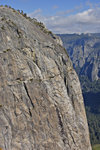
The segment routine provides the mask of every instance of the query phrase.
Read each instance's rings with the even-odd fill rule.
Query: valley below
[[[90,137],[92,145],[96,144],[100,144],[100,34],[95,33],[93,34],[79,34],[81,35],[75,34],[65,34],[59,35],[63,42],[63,44],[69,55],[72,61],[74,67],[79,77],[80,81],[86,109],[87,116],[89,127],[90,133]],[[98,150],[100,149],[99,145],[97,145],[93,147],[93,150]]]

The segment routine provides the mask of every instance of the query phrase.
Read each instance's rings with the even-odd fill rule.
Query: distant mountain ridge
[[[95,34],[90,33],[92,34],[63,34],[59,35],[61,38],[63,42],[64,46],[66,49],[73,63],[73,65],[76,70],[78,74],[79,75],[83,75],[87,76],[89,80],[93,81],[97,80],[96,81],[100,79],[100,33],[93,33]]]

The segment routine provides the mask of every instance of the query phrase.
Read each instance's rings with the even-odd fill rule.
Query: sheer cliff
[[[1,7],[0,10],[0,148],[3,150],[69,150],[91,150],[91,147],[89,137],[88,128],[80,85],[78,78],[72,66],[72,64],[64,48],[60,44],[58,38],[56,41],[56,37],[47,30],[40,27],[36,21],[27,19],[22,15],[18,12],[12,9]]]

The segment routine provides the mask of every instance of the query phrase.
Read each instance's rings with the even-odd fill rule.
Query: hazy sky
[[[18,9],[22,10],[30,16],[34,18],[36,18],[40,21],[41,21],[45,24],[47,28],[55,33],[80,33],[85,32],[83,33],[92,32],[99,32],[100,34],[100,0],[0,0],[0,4],[3,5],[7,4],[16,9]]]

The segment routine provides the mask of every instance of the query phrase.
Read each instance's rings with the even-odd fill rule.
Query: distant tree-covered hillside
[[[84,100],[84,101],[86,108],[87,117],[89,126],[91,142],[93,144],[100,144],[100,33],[96,33],[94,34],[65,34],[59,35],[61,38],[63,42],[63,44],[67,51],[73,63],[73,67],[74,67],[79,77],[81,84]]]

